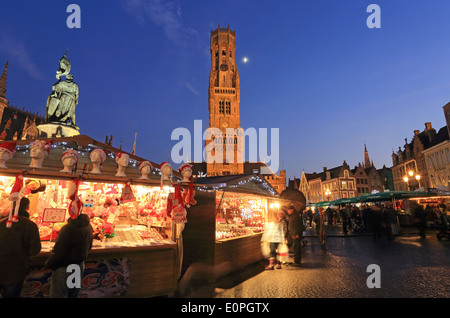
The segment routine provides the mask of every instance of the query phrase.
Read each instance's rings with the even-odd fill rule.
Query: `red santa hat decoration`
[[[53,143],[54,142],[50,141],[37,140],[30,144],[30,149],[32,149],[38,147],[45,151],[44,152],[46,156],[49,154],[51,146]]]
[[[69,149],[63,153],[62,157],[62,161],[64,168],[61,172],[72,172],[72,169],[75,168],[76,170],[76,166],[78,161],[78,156],[77,152],[73,149]],[[69,158],[73,158],[75,160],[71,162],[69,161],[71,160],[67,161],[65,160]]]
[[[76,178],[69,184],[68,189],[67,195],[71,202],[69,205],[69,214],[72,219],[76,219],[80,213],[81,211],[82,203],[78,196],[79,180],[79,178]]]
[[[6,161],[10,159],[14,156],[16,143],[14,142],[4,142],[0,144],[0,168],[7,168],[5,164]]]
[[[13,223],[18,221],[18,216],[19,204],[21,199],[23,195],[23,174],[18,174],[17,176],[16,174],[15,182],[13,186],[9,197],[10,202],[10,211],[8,219],[6,225],[7,228],[11,228]]]
[[[4,142],[0,144],[0,151],[4,151],[10,154],[14,154],[15,152],[15,150],[16,142]]]

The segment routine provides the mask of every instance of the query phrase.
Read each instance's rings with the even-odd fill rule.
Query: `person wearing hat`
[[[294,262],[289,265],[296,267],[300,266],[302,257],[301,252],[302,242],[303,228],[303,224],[301,215],[295,209],[293,205],[289,205],[287,209],[288,219],[288,233],[289,237],[292,241],[292,245]]]
[[[28,267],[29,257],[36,255],[41,251],[41,244],[38,227],[34,222],[30,220],[28,210],[30,202],[25,196],[20,201],[18,217],[18,222],[14,223],[14,228],[6,228],[7,217],[0,220],[0,269],[0,294],[2,298],[16,298],[20,297],[24,280],[28,272]]]

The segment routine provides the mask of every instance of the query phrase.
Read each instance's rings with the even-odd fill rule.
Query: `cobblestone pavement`
[[[392,242],[385,237],[375,242],[370,234],[354,236],[331,235],[327,241],[327,250],[322,250],[316,237],[307,237],[308,243],[303,249],[302,267],[283,266],[280,270],[264,271],[265,261],[253,264],[236,273],[223,278],[210,285],[197,286],[188,297],[229,298],[390,298],[450,298],[450,241],[438,241],[433,231],[428,231],[426,240],[413,233],[397,236]],[[367,267],[371,264],[380,265],[381,279],[381,288],[368,288],[367,279],[372,272],[367,272]]]

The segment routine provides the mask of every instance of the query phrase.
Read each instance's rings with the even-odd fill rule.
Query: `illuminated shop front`
[[[23,290],[23,297],[47,297],[51,272],[44,269],[43,264],[50,254],[59,231],[69,218],[70,195],[75,183],[78,197],[81,201],[81,212],[89,216],[94,233],[93,246],[86,262],[85,277],[79,297],[147,297],[172,294],[176,291],[179,272],[178,248],[172,235],[173,224],[168,209],[168,198],[174,190],[172,184],[162,186],[159,165],[150,163],[149,174],[143,174],[142,163],[147,160],[123,152],[108,145],[82,135],[72,137],[53,139],[49,145],[48,152],[40,167],[31,167],[31,145],[33,141],[18,141],[12,158],[6,162],[6,168],[0,169],[0,214],[8,218],[11,208],[16,209],[8,198],[18,176],[23,176],[23,195],[30,200],[29,218],[38,225],[42,246],[41,253],[31,259],[31,272],[25,283]],[[99,170],[94,172],[92,154],[95,150],[102,150],[102,160]],[[73,154],[77,160],[67,171],[64,166],[64,156],[69,153]],[[119,176],[118,157],[125,156],[127,160]],[[112,286],[106,277],[118,277]]]
[[[184,256],[183,271],[187,270],[192,264],[202,263],[213,270],[213,279],[241,269],[247,265],[264,259],[261,250],[261,239],[265,222],[271,209],[277,209],[280,207],[274,203],[278,202],[277,193],[271,185],[259,175],[251,175],[237,175],[200,178],[196,180],[196,195],[197,205],[188,209],[189,222],[187,223],[183,233],[184,247]]]

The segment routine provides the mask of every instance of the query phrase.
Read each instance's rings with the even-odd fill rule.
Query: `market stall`
[[[74,201],[72,192],[76,192],[83,213],[89,216],[94,232],[94,243],[86,264],[80,297],[147,297],[170,294],[175,292],[180,272],[178,247],[173,236],[173,224],[167,209],[168,199],[173,192],[172,179],[162,184],[161,166],[124,152],[105,143],[101,143],[83,135],[68,138],[44,139],[36,141],[17,141],[13,148],[9,143],[9,150],[13,154],[4,161],[0,173],[0,214],[10,218],[14,216],[15,205],[8,199],[18,175],[23,181],[23,187],[20,196],[27,196],[30,200],[29,216],[38,226],[42,243],[41,253],[32,259],[33,270],[26,281],[23,290],[23,297],[44,297],[48,295],[49,280],[51,273],[42,267],[49,255],[59,230],[70,216],[70,210]],[[8,147],[8,143],[2,143],[0,153]],[[179,179],[171,174],[174,181]]]
[[[354,205],[391,204],[396,209],[398,216],[399,224],[408,226],[410,225],[414,225],[414,217],[412,213],[411,204],[413,201],[421,205],[425,208],[428,206],[433,207],[443,204],[448,208],[443,212],[447,215],[450,215],[450,194],[440,191],[432,189],[425,191],[390,191],[367,194],[361,196],[349,198],[345,198],[332,201],[325,201],[317,203],[311,203],[307,205],[310,207],[320,207],[337,206],[350,204]],[[428,222],[429,224],[433,224],[432,217],[429,217]]]
[[[184,252],[183,272],[193,265],[200,263],[210,269],[211,278],[214,279],[240,269],[247,265],[263,259],[261,251],[261,238],[268,211],[275,208],[273,204],[277,201],[276,192],[269,183],[257,175],[236,175],[232,176],[210,177],[196,179],[196,205],[188,209],[189,220],[183,232],[184,242]]]

